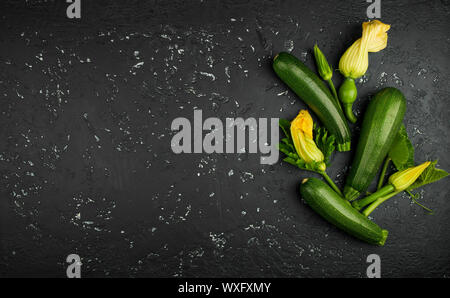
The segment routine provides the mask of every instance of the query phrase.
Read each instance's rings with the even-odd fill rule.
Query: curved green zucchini
[[[353,200],[357,198],[361,192],[365,192],[376,175],[391,146],[398,132],[403,120],[406,108],[406,101],[404,96],[398,89],[392,88],[385,88],[378,92],[370,102],[364,116],[360,135],[356,150],[349,173],[346,179],[344,190],[344,195],[347,200]]]
[[[331,134],[335,135],[337,144],[338,151],[350,151],[351,134],[346,120],[342,110],[337,104],[329,90],[316,74],[313,72],[294,56],[284,52],[282,52],[275,56],[273,63],[273,68],[276,73],[281,79],[285,83],[302,99],[317,116]]]
[[[321,180],[316,178],[308,178],[303,180],[300,189],[301,196],[308,204],[315,211],[329,222],[351,235],[371,244],[383,246],[388,235],[388,231],[383,229],[363,215],[351,206],[350,203],[333,191],[330,186]]]

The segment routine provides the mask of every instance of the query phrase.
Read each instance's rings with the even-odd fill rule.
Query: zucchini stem
[[[338,142],[337,147],[338,151],[342,152],[349,151],[351,147],[351,143],[352,142],[348,141],[347,142],[339,144]]]
[[[357,120],[357,119],[353,112],[352,107],[352,103],[350,104],[344,104],[344,112],[347,118],[351,123],[355,123]]]
[[[352,202],[352,205],[355,209],[360,210],[366,206],[390,194],[394,191],[394,187],[390,184],[388,184],[370,195],[360,200]]]
[[[343,197],[343,195],[339,188],[336,185],[332,180],[327,174],[324,170],[323,172],[320,172],[320,173],[328,183],[333,189],[336,192],[342,197]]]
[[[377,190],[379,190],[383,185],[386,172],[389,164],[391,160],[391,158],[389,157],[387,157],[384,163],[379,179],[377,187]]]
[[[329,86],[332,92],[333,96],[335,100],[336,105],[342,110],[338,96],[333,82],[332,79],[328,79],[330,80],[327,80]]]
[[[363,215],[367,216],[371,214],[377,207],[385,201],[401,192],[402,191],[395,191],[383,197],[379,198],[367,207],[362,213]],[[412,195],[411,198],[413,202],[414,203],[418,205],[427,211],[431,214],[433,214],[433,211],[430,209],[417,202],[414,195],[413,195],[408,191],[407,191],[409,195]]]
[[[397,192],[393,192],[385,196],[379,198],[367,207],[362,213],[363,215],[368,216],[382,203],[385,201],[401,192],[402,191],[395,191]]]
[[[343,83],[342,84],[339,90],[339,97],[343,105],[343,110],[347,118],[350,122],[355,123],[357,119],[353,112],[352,107],[353,104],[357,97],[357,90],[354,79],[347,77]]]
[[[421,204],[417,201],[417,195],[414,195],[411,191],[407,190],[405,190],[409,195],[414,204],[415,204],[421,207],[425,210],[431,214],[435,213],[433,211],[433,210]]]

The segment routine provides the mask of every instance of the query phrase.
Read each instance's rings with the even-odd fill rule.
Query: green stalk
[[[389,157],[387,157],[384,163],[380,177],[378,182],[377,189],[378,190],[383,186],[384,180],[385,175],[389,164],[391,160],[391,158]]]
[[[370,195],[360,200],[354,201],[353,200],[352,205],[355,209],[360,210],[371,203],[380,199],[388,195],[394,191],[394,187],[390,184],[388,184]]]
[[[339,98],[341,101],[343,105],[343,109],[344,113],[349,121],[353,123],[354,123],[358,120],[357,119],[353,112],[352,107],[353,104],[357,97],[357,90],[354,79],[347,77],[344,81],[340,87],[339,92]]]
[[[407,192],[410,196],[412,199],[416,197],[417,196],[413,194],[410,190],[406,189],[405,192]]]
[[[339,188],[338,188],[332,180],[327,174],[327,173],[323,171],[324,172],[319,172],[329,184],[333,189],[335,191],[341,196],[343,197],[343,195]]]
[[[342,110],[338,96],[333,82],[331,78],[328,80],[327,81],[329,86],[331,90],[335,100],[335,102],[340,109]]]
[[[402,191],[396,191],[378,199],[366,208],[362,213],[363,215],[367,216],[371,214],[377,207],[385,201],[401,192]],[[428,208],[416,201],[415,197],[409,191],[406,191],[411,195],[412,195],[411,198],[413,202],[421,207],[427,211],[432,214],[433,212],[432,210]]]
[[[354,113],[353,112],[352,107],[353,103],[349,104],[348,103],[344,103],[344,108],[343,110],[348,120],[352,123],[356,123],[357,119]]]
[[[419,203],[416,199],[416,195],[415,195],[408,190],[404,190],[410,195],[411,200],[417,205],[421,207],[425,210],[431,214],[433,214],[434,213],[432,209],[428,208],[425,206]]]
[[[401,192],[402,191],[395,191],[397,192],[393,192],[383,197],[378,198],[378,199],[368,206],[362,213],[363,215],[367,216],[371,214],[379,205],[385,201]]]

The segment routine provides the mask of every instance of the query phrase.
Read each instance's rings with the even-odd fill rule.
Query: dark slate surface
[[[66,1],[2,1],[0,5],[0,186],[0,272],[1,276],[65,276],[67,254],[76,253],[82,257],[82,276],[193,277],[365,277],[366,257],[373,253],[381,255],[383,277],[444,277],[450,275],[450,210],[448,180],[421,189],[421,202],[435,210],[435,215],[428,215],[403,195],[386,203],[372,214],[374,220],[391,232],[385,247],[373,247],[352,238],[325,222],[300,200],[297,190],[301,179],[310,175],[281,162],[271,166],[259,165],[259,154],[172,154],[170,122],[178,116],[192,119],[194,107],[202,109],[204,117],[275,117],[292,118],[304,105],[275,77],[269,62],[278,51],[290,51],[314,68],[311,48],[317,41],[333,65],[337,65],[340,55],[361,34],[360,24],[366,20],[366,1],[212,1],[82,1],[82,20],[70,20],[65,16]],[[450,170],[449,137],[449,1],[384,1],[382,5],[382,21],[391,24],[388,47],[380,53],[370,54],[370,69],[358,84],[360,95],[356,107],[360,114],[371,96],[381,87],[394,86],[404,91],[408,104],[405,122],[416,151],[416,160],[439,159],[440,168]],[[335,154],[329,173],[342,186],[352,153]],[[341,78],[337,73],[334,81],[339,85]]]

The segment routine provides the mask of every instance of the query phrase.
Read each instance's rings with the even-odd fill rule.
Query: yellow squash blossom
[[[360,210],[365,207],[368,206],[362,213],[367,216],[379,205],[390,198],[401,192],[405,190],[413,184],[419,177],[422,173],[432,162],[428,161],[420,165],[403,170],[395,173],[389,177],[389,183],[375,192],[363,199],[352,202],[352,206],[358,210]]]
[[[387,46],[387,42],[388,36],[386,32],[390,29],[390,25],[384,24],[378,20],[374,20],[369,22],[364,22],[362,26],[363,29],[362,36],[349,47],[340,60],[339,65],[340,72],[346,77],[354,79],[358,78],[364,75],[368,67],[368,52],[377,52],[383,49]]]
[[[318,170],[325,171],[326,167],[324,160],[324,156],[320,149],[318,148],[313,139],[313,121],[311,116],[307,110],[301,110],[298,115],[291,123],[290,129],[292,138],[296,151],[300,158],[304,160],[308,164],[313,162],[320,163]]]
[[[430,165],[431,161],[427,161],[420,165],[403,170],[395,173],[389,177],[389,182],[395,189],[395,191],[402,191],[406,189],[413,184],[426,168]]]

